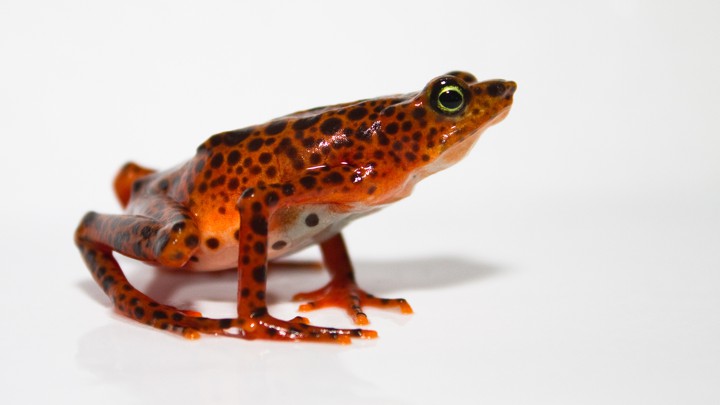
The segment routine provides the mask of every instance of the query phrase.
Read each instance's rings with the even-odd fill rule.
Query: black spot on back
[[[351,120],[359,120],[363,118],[368,114],[368,110],[364,107],[356,107],[348,112],[347,117]]]
[[[222,153],[216,153],[218,154],[214,155],[210,162],[211,167],[215,168],[219,168],[223,163],[224,161],[224,157]]]
[[[265,133],[268,135],[275,135],[283,131],[287,125],[287,121],[285,120],[280,120],[272,122],[265,128]]]
[[[231,146],[235,146],[246,139],[250,134],[252,129],[250,128],[238,129],[240,130],[231,131],[221,134],[222,140],[226,145]]]
[[[263,144],[264,142],[262,138],[256,138],[249,142],[247,147],[249,151],[255,151],[259,149]]]
[[[320,118],[320,116],[316,115],[314,116],[299,119],[293,123],[292,128],[296,130],[303,130],[308,128],[312,126],[318,122]]]
[[[300,181],[301,185],[307,189],[311,189],[315,186],[317,181],[314,177],[310,176],[306,176],[300,179]]]
[[[282,186],[282,191],[285,196],[289,196],[293,195],[295,190],[293,185],[291,184],[286,184]]]
[[[335,184],[339,184],[343,182],[343,178],[341,174],[337,172],[332,172],[323,178],[323,182],[328,183]]]
[[[266,152],[267,153],[263,153],[259,156],[258,161],[263,164],[265,164],[269,163],[272,157],[272,155],[271,154]]]
[[[227,159],[227,163],[232,166],[238,163],[241,157],[240,153],[236,150],[232,150],[228,155]]]
[[[320,129],[323,134],[328,135],[333,135],[342,128],[342,121],[336,117],[332,117],[327,119],[320,125]]]

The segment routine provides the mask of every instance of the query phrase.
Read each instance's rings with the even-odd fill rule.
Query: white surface
[[[587,2],[341,2],[237,5],[229,0],[202,7],[196,2],[3,2],[0,6],[0,113],[2,197],[0,300],[4,313],[0,343],[0,390],[4,403],[332,403],[438,404],[448,399],[490,404],[708,404],[720,402],[720,110],[719,3],[631,1]],[[368,310],[381,339],[345,347],[255,342],[208,337],[193,343],[129,322],[111,312],[108,301],[92,282],[72,243],[72,232],[84,211],[119,212],[109,184],[119,165],[130,159],[162,169],[189,157],[208,134],[257,123],[301,108],[420,89],[429,79],[452,69],[467,69],[482,79],[501,77],[519,82],[515,107],[505,122],[488,131],[464,162],[421,183],[411,198],[348,227],[346,235],[361,283],[376,294],[407,297],[417,313],[411,316]],[[171,302],[222,311],[233,306],[232,274],[176,278],[125,262],[137,284],[178,288]],[[270,277],[271,312],[284,317],[296,316],[290,295],[323,284],[325,273],[309,270],[276,271]],[[350,325],[338,309],[309,314],[317,324]],[[300,257],[318,258],[315,248]]]

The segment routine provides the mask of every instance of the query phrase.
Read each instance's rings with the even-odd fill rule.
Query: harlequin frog
[[[516,86],[513,82],[498,80],[479,82],[468,72],[452,72],[432,80],[421,91],[311,109],[280,117],[264,124],[216,134],[201,144],[192,160],[166,171],[154,171],[129,162],[121,169],[114,182],[117,197],[127,212],[123,215],[85,214],[74,238],[93,277],[121,313],[140,322],[194,339],[202,333],[227,335],[250,339],[321,341],[348,343],[352,337],[373,338],[377,332],[365,329],[337,329],[311,325],[307,319],[300,316],[286,322],[269,315],[266,304],[266,275],[269,261],[318,243],[331,279],[325,287],[294,297],[309,302],[300,306],[301,312],[331,306],[344,308],[358,326],[368,323],[363,307],[398,308],[403,314],[413,311],[404,299],[383,299],[367,293],[357,285],[341,231],[349,221],[375,211],[410,194],[414,185],[420,180],[456,162],[464,156],[486,128],[502,120],[509,111]],[[113,256],[113,251],[154,265],[192,271],[205,271],[238,268],[237,318],[213,319],[157,302],[132,287]]]

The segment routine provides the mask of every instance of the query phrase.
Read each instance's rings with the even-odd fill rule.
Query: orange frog
[[[269,261],[318,243],[332,280],[319,290],[296,295],[296,299],[310,301],[299,308],[304,311],[331,306],[344,308],[358,326],[369,323],[362,307],[398,308],[403,314],[413,312],[406,300],[377,298],[358,287],[340,231],[352,220],[375,211],[410,194],[414,185],[420,180],[455,163],[465,155],[486,128],[502,120],[509,111],[517,84],[500,80],[480,82],[470,73],[452,72],[432,80],[419,92],[358,101],[302,111],[260,125],[216,134],[205,141],[191,160],[168,171],[158,172],[128,162],[114,180],[116,195],[127,212],[123,215],[86,214],[75,233],[75,241],[95,280],[111,299],[117,311],[140,322],[194,339],[202,333],[219,334],[250,339],[294,340],[348,343],[352,337],[375,338],[377,332],[364,329],[338,329],[311,325],[305,317],[284,321],[270,315],[266,305],[266,280]],[[204,271],[237,268],[239,275],[237,291],[237,318],[213,319],[156,302],[136,289],[128,281],[113,256],[113,251],[154,265],[190,271]]]

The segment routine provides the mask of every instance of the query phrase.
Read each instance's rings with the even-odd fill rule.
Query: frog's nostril
[[[490,96],[494,97],[498,97],[502,95],[505,91],[505,87],[504,83],[500,82],[493,82],[487,86],[487,92]]]
[[[505,83],[506,90],[504,95],[507,97],[512,96],[515,92],[517,88],[517,84],[513,81],[509,81]]]
[[[505,83],[503,82],[497,81],[499,82],[493,82],[489,84],[488,83],[487,91],[489,96],[492,97],[498,97],[502,96],[505,92]]]
[[[487,92],[489,96],[495,97],[499,97],[508,96],[512,95],[515,91],[517,86],[515,82],[509,81],[494,81],[487,86]]]

